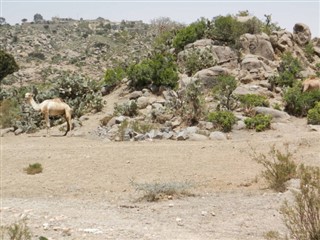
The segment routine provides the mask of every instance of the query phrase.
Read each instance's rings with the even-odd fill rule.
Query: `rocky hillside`
[[[263,32],[242,34],[235,44],[227,45],[232,41],[222,41],[217,32],[203,34],[201,38],[185,45],[180,50],[178,47],[165,50],[175,55],[178,74],[178,85],[174,88],[152,84],[147,84],[141,88],[132,86],[133,79],[128,76],[122,79],[117,85],[112,99],[104,99],[115,104],[112,112],[107,112],[97,124],[94,135],[112,140],[176,139],[180,140],[193,139],[227,139],[229,131],[256,127],[257,132],[270,128],[270,122],[287,121],[290,117],[288,113],[298,116],[306,116],[307,109],[302,106],[298,113],[295,105],[290,107],[283,97],[288,88],[294,89],[293,82],[285,82],[292,77],[298,84],[307,78],[320,76],[320,38],[311,39],[310,27],[298,22],[291,32],[277,29],[267,34]],[[55,78],[60,71],[69,70],[99,81],[104,77],[105,70],[124,64],[128,66],[133,63],[138,63],[151,55],[154,46],[153,42],[158,35],[154,25],[148,25],[141,22],[131,22],[113,23],[103,19],[92,21],[77,21],[66,19],[57,19],[53,21],[34,24],[29,23],[13,26],[1,26],[0,41],[5,50],[13,54],[21,69],[5,79],[3,83],[27,85],[36,82],[43,82]],[[263,129],[260,129],[245,120],[258,114],[262,115]],[[314,107],[316,100],[320,102],[320,93],[316,92],[311,103],[309,107]],[[81,128],[81,121],[86,121],[84,117],[77,120],[75,132]],[[252,94],[261,102],[252,104],[248,99]],[[163,58],[156,67],[160,69],[162,64],[167,64],[168,58]],[[218,115],[225,110],[233,115]],[[172,48],[172,39],[165,42]],[[220,83],[230,81],[224,87]],[[173,46],[177,41],[177,36],[173,41]],[[222,80],[221,76],[231,76]],[[226,121],[230,123],[230,128],[226,126]],[[220,88],[216,92],[212,91],[216,88]],[[178,30],[172,32],[177,35]]]
[[[45,21],[37,23],[25,23],[13,26],[6,25],[0,26],[0,43],[2,48],[14,56],[17,62],[20,67],[20,71],[7,78],[7,83],[18,82],[24,84],[29,84],[35,82],[42,82],[49,79],[54,72],[64,70],[68,70],[85,75],[95,80],[100,80],[103,76],[106,68],[110,68],[119,63],[136,61],[146,56],[150,50],[150,46],[154,36],[148,25],[141,22],[124,21],[120,23],[114,23],[104,19],[78,21],[70,19],[62,19],[56,18],[51,21]]]

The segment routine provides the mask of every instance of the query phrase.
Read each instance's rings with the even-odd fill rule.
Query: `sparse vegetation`
[[[302,165],[299,168],[298,173],[300,180],[300,191],[295,192],[294,202],[290,203],[287,200],[283,206],[282,205],[281,212],[284,217],[284,221],[289,231],[291,239],[300,240],[315,240],[320,239],[320,169],[317,167],[309,167]]]
[[[122,104],[118,104],[116,103],[114,107],[114,115],[119,116],[121,115],[126,116],[132,117],[138,115],[138,107],[135,101],[130,101]]]
[[[131,182],[131,184],[135,187],[136,191],[138,191],[143,192],[143,196],[139,199],[141,200],[145,200],[151,202],[158,201],[166,198],[170,198],[186,196],[192,196],[194,195],[189,192],[190,188],[194,187],[192,183],[186,182],[168,182],[160,183],[162,182],[150,183],[139,183]]]
[[[235,90],[237,86],[237,82],[234,76],[228,75],[220,75],[218,78],[218,83],[213,89],[213,94],[219,101],[218,110],[224,110],[222,109],[230,110],[234,110],[234,109],[237,105],[235,96],[233,95],[233,91]]]
[[[14,223],[7,226],[0,226],[0,235],[1,239],[6,240],[6,239],[11,240],[30,240],[32,239],[32,235],[30,229],[27,224],[27,219],[25,218],[22,219]]]
[[[273,145],[267,155],[263,154],[257,154],[255,151],[252,158],[260,164],[262,164],[265,169],[262,173],[262,177],[263,176],[267,182],[269,187],[274,190],[280,192],[284,192],[286,189],[285,183],[289,180],[297,176],[297,165],[292,159],[292,153],[289,152],[289,144],[285,144],[285,153],[279,150]]]
[[[190,83],[186,88],[181,97],[181,102],[177,105],[179,106],[174,106],[177,108],[178,112],[183,119],[186,124],[189,125],[196,125],[205,114],[205,108],[203,99],[203,95],[201,92],[201,87],[198,82],[193,82],[195,83]]]
[[[42,173],[43,169],[42,165],[39,163],[35,163],[33,164],[29,164],[29,166],[25,168],[24,169],[25,172],[30,175],[34,175],[37,174]]]

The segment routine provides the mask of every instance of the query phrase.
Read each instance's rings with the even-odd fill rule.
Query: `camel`
[[[303,88],[303,92],[315,90],[320,90],[320,79],[312,78],[308,78],[310,79],[306,79],[302,84]]]
[[[46,123],[47,130],[47,134],[49,134],[50,124],[49,116],[53,116],[64,115],[65,118],[67,122],[67,129],[64,135],[62,136],[66,136],[69,131],[71,130],[71,126],[72,110],[69,105],[65,103],[62,99],[58,98],[50,99],[46,100],[39,104],[35,102],[34,98],[34,94],[30,93],[26,93],[25,95],[25,99],[27,103],[31,105],[35,111],[40,111],[44,116]]]

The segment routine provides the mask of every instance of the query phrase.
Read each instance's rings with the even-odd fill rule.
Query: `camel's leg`
[[[71,129],[71,114],[68,112],[66,112],[65,117],[67,124],[67,129],[64,135],[65,137],[67,134]]]
[[[50,128],[50,124],[49,113],[45,113],[44,116],[45,114],[45,119],[47,131],[47,135],[50,136],[50,130],[49,132]]]

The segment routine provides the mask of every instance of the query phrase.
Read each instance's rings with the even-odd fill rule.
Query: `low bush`
[[[270,129],[271,124],[272,116],[263,114],[258,114],[253,117],[249,117],[244,120],[244,122],[247,128],[250,129],[254,129],[258,132],[265,131],[263,130]]]
[[[232,112],[228,111],[217,111],[209,113],[208,117],[208,121],[212,122],[214,125],[214,127],[224,132],[229,132],[232,130],[232,126],[236,123],[236,118],[234,114]]]
[[[103,84],[108,87],[113,87],[119,84],[122,79],[126,77],[126,73],[124,69],[121,67],[117,67],[112,69],[107,69],[105,73]]]
[[[292,178],[296,177],[297,169],[297,164],[291,159],[292,155],[289,151],[289,145],[285,145],[285,152],[281,152],[281,151],[272,146],[268,154],[269,155],[262,154],[258,154],[254,151],[253,158],[254,160],[263,165],[265,169],[262,173],[262,177],[263,176],[267,182],[270,188],[276,191],[280,192],[284,192],[286,189],[285,183]]]
[[[154,183],[133,183],[132,181],[132,184],[138,192],[139,191],[143,191],[143,196],[139,199],[141,200],[145,200],[151,202],[162,200],[162,199],[167,198],[186,196],[193,196],[188,190],[194,186],[190,183],[186,182],[180,183],[182,182],[168,182],[162,183],[158,182]]]
[[[16,99],[5,99],[1,101],[0,102],[0,125],[4,128],[10,127],[14,125],[15,121],[19,119],[20,111],[19,105]]]
[[[316,102],[320,102],[320,90],[319,90],[304,92],[301,91],[302,88],[301,83],[296,83],[293,87],[289,88],[285,91],[283,99],[284,99],[285,105],[285,111],[292,115],[299,117],[303,117],[306,116],[309,110],[315,107]]]
[[[308,109],[307,120],[308,124],[320,125],[320,102],[317,102],[317,103],[314,108],[313,108],[309,110]]]
[[[320,168],[316,167],[306,167],[303,165],[301,165],[298,170],[298,175],[300,179],[300,191],[294,192],[294,201],[290,204],[287,200],[281,208],[281,212],[284,217],[284,221],[289,231],[291,239],[300,240],[316,240],[320,239]]]
[[[138,107],[135,101],[130,101],[122,104],[118,104],[116,103],[114,107],[114,115],[119,116],[124,115],[122,116],[127,116],[132,117],[138,115]]]
[[[27,219],[25,218],[22,219],[14,223],[7,226],[0,226],[0,235],[1,239],[20,240],[31,240],[32,238],[32,234],[27,224]]]
[[[289,52],[285,52],[281,57],[281,62],[279,68],[278,67],[279,76],[276,77],[275,81],[277,85],[282,87],[283,86],[292,87],[295,83],[299,73],[302,69],[302,66],[300,62],[297,58],[293,57],[291,53]]]
[[[200,49],[198,48],[194,48],[196,49],[191,49],[182,57],[180,65],[180,70],[181,72],[185,72],[188,76],[192,76],[193,75],[197,72],[203,69],[205,69],[213,66],[216,65],[216,60],[214,59],[214,55],[211,49],[209,48]]]
[[[31,175],[35,175],[36,174],[42,173],[43,169],[42,165],[39,163],[36,163],[32,164],[28,164],[30,165],[26,168],[24,168],[24,170],[27,174]]]
[[[249,109],[260,106],[267,107],[270,105],[267,97],[255,94],[244,94],[246,95],[242,95],[238,96],[238,98],[244,108]]]

